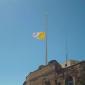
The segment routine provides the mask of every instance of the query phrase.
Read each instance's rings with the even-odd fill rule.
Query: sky
[[[44,64],[45,64],[45,45],[44,41],[40,41],[33,38],[32,35],[33,32],[41,32],[45,31],[45,15],[47,12],[48,16],[48,61],[52,60],[56,60],[60,63],[62,63],[65,61],[65,57],[66,51],[68,54],[68,60],[70,59],[74,60],[78,60],[80,61],[85,60],[85,0],[0,0],[0,85],[22,85],[24,81],[26,76],[31,72],[37,69],[39,65]],[[67,40],[67,52],[65,48],[66,47],[65,43]]]

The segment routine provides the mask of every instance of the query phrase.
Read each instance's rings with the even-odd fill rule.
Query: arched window
[[[70,76],[68,76],[65,80],[65,85],[74,85],[73,78]]]

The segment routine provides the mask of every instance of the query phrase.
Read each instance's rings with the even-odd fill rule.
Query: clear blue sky
[[[38,66],[45,63],[44,60],[45,53],[44,48],[44,42],[42,42],[32,38],[32,33],[35,32],[40,31],[44,31],[45,25],[45,19],[44,15],[47,10],[48,12],[48,59],[50,60],[55,59],[59,62],[61,62],[61,63],[65,61],[65,42],[66,36],[68,40],[68,54],[69,59],[84,60],[85,60],[85,0],[0,0],[0,85],[22,85],[25,79],[25,76],[30,72],[36,69],[37,69]]]

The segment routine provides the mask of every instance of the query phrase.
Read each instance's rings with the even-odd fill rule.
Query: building
[[[78,62],[72,61],[70,61],[70,64],[65,67],[63,63],[63,66],[56,61],[57,60],[53,60],[49,62],[48,65],[44,66],[44,65],[39,66],[39,68],[35,71],[30,73],[26,78],[25,83],[24,81],[23,85],[85,85],[85,61]]]

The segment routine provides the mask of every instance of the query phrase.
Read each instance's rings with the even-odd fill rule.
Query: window
[[[59,83],[58,81],[57,85],[61,85],[60,81]]]
[[[59,81],[58,83],[56,79],[55,81],[55,85],[61,85],[61,83]]]
[[[55,85],[57,85],[57,80],[55,80]]]
[[[45,81],[45,85],[51,85],[50,82],[51,81]]]
[[[66,77],[65,84],[66,85],[74,85],[73,80],[73,79],[70,75],[67,79]]]

